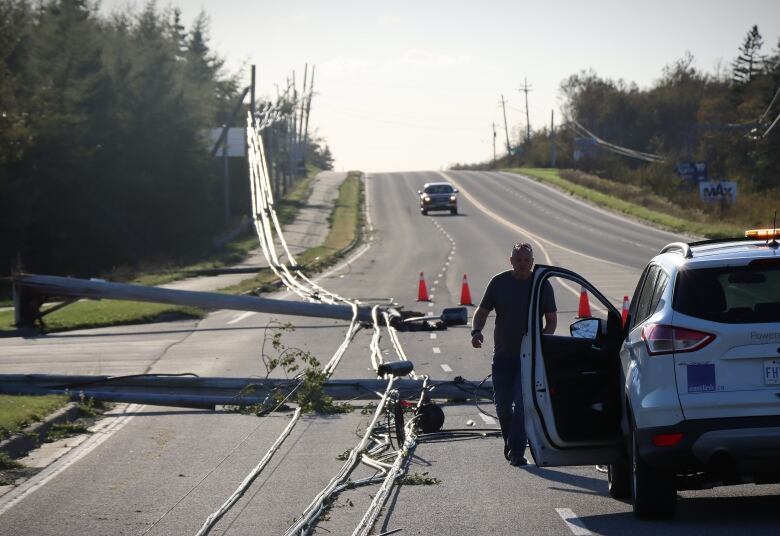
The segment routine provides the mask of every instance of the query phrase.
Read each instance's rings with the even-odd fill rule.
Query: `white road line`
[[[428,306],[430,307],[434,307],[434,304],[433,303],[429,303]]]
[[[66,469],[88,454],[130,421],[143,405],[133,404],[128,405],[100,420],[96,426],[92,429],[94,433],[84,442],[28,480],[24,482],[0,498],[0,516],[32,493],[39,489]]]
[[[353,255],[349,257],[343,262],[337,265],[332,269],[312,279],[315,283],[321,280],[329,277],[333,274],[343,269],[348,268],[350,264],[355,262],[359,258],[367,251],[371,248],[371,238],[369,238],[369,242]],[[292,293],[288,291],[284,295],[288,296]]]
[[[236,316],[231,320],[226,323],[228,324],[234,324],[257,313],[253,311],[249,311],[240,314]]]
[[[564,521],[573,534],[579,536],[591,535],[593,533],[587,529],[584,524],[571,509],[565,508],[556,508],[556,511]]]
[[[440,364],[441,367],[444,372],[453,372],[453,370],[449,365],[445,364]]]
[[[430,333],[430,339],[435,339],[437,338],[437,334],[435,333]]]
[[[442,353],[439,347],[433,347],[432,349],[433,353],[438,354]]]
[[[536,241],[545,259],[546,263],[552,265],[552,258],[544,246],[545,243],[584,257],[590,259],[621,267],[625,266],[623,265],[609,261],[601,260],[586,254],[566,248],[548,239],[544,239],[513,223],[500,216],[483,205],[467,192],[465,192],[459,184],[448,175],[443,172],[438,172],[459,189],[466,198],[480,210],[493,219],[520,234],[531,238]],[[563,278],[557,278],[557,281],[565,288],[571,292],[576,296],[579,296],[579,291],[570,284]]]
[[[482,419],[485,424],[490,425],[494,425],[496,424],[496,420],[492,417],[484,414],[483,413],[479,413],[479,417]]]

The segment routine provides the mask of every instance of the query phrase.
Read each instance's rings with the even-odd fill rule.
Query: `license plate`
[[[764,380],[766,385],[780,385],[780,360],[764,360]]]

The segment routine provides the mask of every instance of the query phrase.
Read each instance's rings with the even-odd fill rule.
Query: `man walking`
[[[512,269],[497,274],[490,281],[473,319],[471,341],[473,348],[481,348],[484,339],[482,332],[490,311],[496,310],[492,372],[495,405],[504,441],[504,455],[514,467],[528,464],[524,454],[527,441],[524,422],[521,375],[521,360],[520,355],[521,343],[526,330],[534,259],[532,247],[529,243],[518,243],[513,246],[510,258]],[[544,319],[543,333],[554,333],[557,325],[556,307],[553,289],[548,280],[542,285],[541,309]]]

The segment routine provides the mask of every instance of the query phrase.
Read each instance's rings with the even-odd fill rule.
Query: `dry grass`
[[[704,207],[698,200],[696,193],[678,192],[675,202],[639,186],[605,179],[574,170],[562,170],[542,168],[519,168],[512,171],[531,176],[554,185],[573,194],[602,206],[677,232],[711,238],[742,236],[745,228],[745,222],[726,218],[719,214],[712,214],[719,207]],[[732,214],[738,214],[739,202],[727,210]]]

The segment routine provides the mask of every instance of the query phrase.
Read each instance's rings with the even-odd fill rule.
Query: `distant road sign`
[[[241,157],[246,156],[246,129],[242,127],[229,127],[227,135],[227,156],[232,157]],[[218,140],[221,134],[222,130],[221,128],[209,129],[209,139],[214,143]],[[218,157],[223,157],[223,152],[222,147],[220,147],[215,156]]]
[[[737,183],[734,181],[705,181],[699,183],[700,199],[705,202],[716,202],[725,201],[729,203],[735,202],[737,195]]]
[[[588,157],[592,158],[598,155],[598,147],[595,140],[592,138],[577,137],[573,139],[575,144],[573,157],[576,162],[583,158]]]
[[[695,182],[708,181],[708,166],[706,161],[684,161],[678,163],[675,169],[678,175],[687,181]]]

